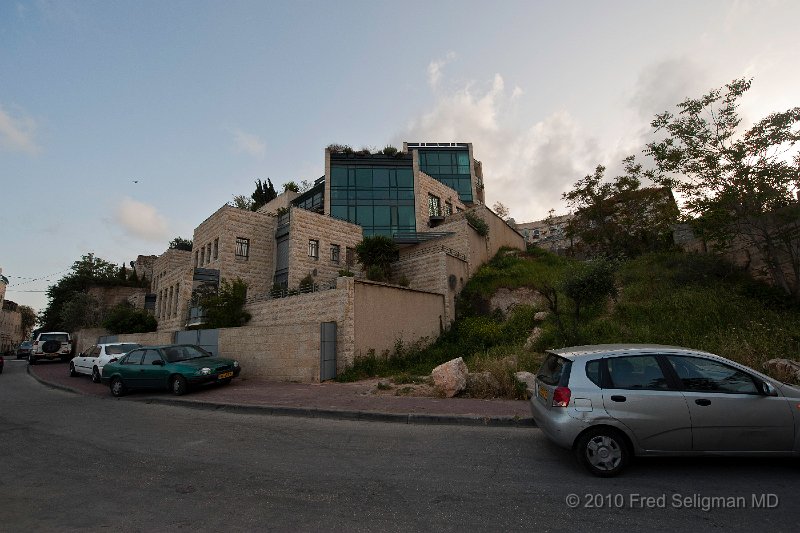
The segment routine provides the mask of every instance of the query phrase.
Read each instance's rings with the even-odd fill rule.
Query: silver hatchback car
[[[536,378],[531,404],[533,416],[540,429],[559,446],[574,449],[579,461],[596,476],[611,476],[618,474],[634,456],[699,455],[737,455],[800,456],[800,389],[782,383],[742,365],[712,354],[684,348],[655,345],[592,345],[550,350]]]

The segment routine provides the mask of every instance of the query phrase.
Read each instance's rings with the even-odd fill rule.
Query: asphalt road
[[[505,531],[509,530],[630,531],[718,530],[799,531],[800,523],[800,466],[793,460],[640,460],[622,477],[607,480],[591,477],[575,464],[570,453],[551,446],[536,429],[406,425],[245,415],[82,396],[47,388],[26,375],[24,363],[11,360],[0,378],[0,531],[156,531],[170,529],[199,531],[328,530]],[[569,494],[578,494],[578,508],[567,506]],[[774,507],[754,509],[759,502]]]

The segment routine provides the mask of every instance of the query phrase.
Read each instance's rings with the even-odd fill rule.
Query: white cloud
[[[36,124],[32,118],[26,116],[15,118],[8,114],[0,105],[0,143],[6,150],[23,152],[34,155],[41,151],[35,140]]]
[[[237,129],[233,131],[236,151],[242,153],[246,153],[252,156],[259,157],[263,157],[266,152],[266,144],[262,139],[257,136]]]
[[[441,71],[444,66],[456,57],[454,52],[448,52],[444,59],[434,60],[430,62],[427,69],[428,73],[428,82],[431,87],[435,89],[438,85],[441,77]]]
[[[476,159],[482,160],[486,190],[486,203],[491,206],[498,200],[510,208],[511,216],[520,222],[544,218],[551,207],[558,212],[566,212],[560,194],[600,162],[600,150],[596,141],[582,129],[575,119],[566,111],[558,111],[532,125],[519,127],[516,104],[524,91],[516,86],[509,94],[502,76],[496,73],[490,86],[484,90],[475,89],[476,83],[470,83],[451,94],[440,96],[433,109],[410,122],[403,137],[414,142],[473,142]]]
[[[167,219],[158,212],[156,208],[150,205],[125,197],[118,206],[115,215],[116,222],[120,225],[125,232],[132,236],[149,241],[165,241],[169,236]]]

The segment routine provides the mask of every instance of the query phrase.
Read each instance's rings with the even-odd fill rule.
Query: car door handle
[[[711,404],[711,400],[707,399],[696,399],[695,402],[697,405],[704,406],[708,406]]]
[[[626,401],[626,397],[621,395],[613,395],[609,398],[613,401],[616,402],[624,402]]]

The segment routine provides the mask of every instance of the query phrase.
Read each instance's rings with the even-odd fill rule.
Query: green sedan
[[[178,396],[186,393],[190,386],[214,382],[215,383],[227,384],[240,373],[241,367],[237,361],[213,356],[198,346],[190,345],[146,346],[135,350],[117,360],[112,360],[103,367],[101,380],[103,384],[109,385],[112,395],[118,397],[133,389],[168,389]]]

